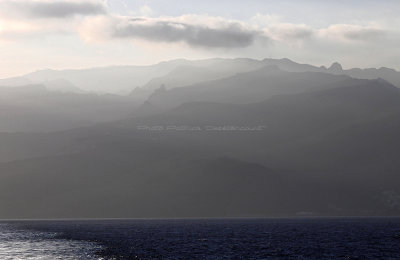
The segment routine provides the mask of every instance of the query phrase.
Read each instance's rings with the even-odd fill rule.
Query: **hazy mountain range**
[[[257,60],[245,58],[229,59],[214,58],[216,59],[196,60],[193,61],[181,59],[169,61],[147,66],[115,66],[76,70],[43,70],[12,78],[0,79],[0,86],[19,86],[31,84],[43,84],[52,89],[68,89],[68,84],[70,89],[94,92],[120,94],[128,93],[138,87],[151,90],[158,88],[161,84],[165,84],[167,88],[180,87],[210,80],[218,79],[231,76],[237,73],[248,72],[269,65],[276,66],[283,70],[291,72],[324,72],[334,74],[342,74],[350,76],[354,78],[369,79],[382,78],[400,88],[400,72],[389,68],[382,67],[378,69],[374,68],[361,69],[355,68],[344,70],[340,64],[336,62],[332,64],[329,68],[297,63],[288,59],[271,59]],[[63,88],[55,86],[57,81],[64,81]]]
[[[344,70],[337,62],[328,68],[296,63],[289,60],[213,59],[200,61],[177,60],[146,67],[121,67],[71,71],[43,71],[17,78],[0,81],[0,98],[0,204],[0,218],[128,217],[226,217],[300,215],[396,215],[400,214],[399,162],[398,158],[400,143],[400,72],[386,68]],[[124,95],[87,93],[87,91],[107,91],[112,88],[131,93]],[[52,82],[64,82],[53,88]]]

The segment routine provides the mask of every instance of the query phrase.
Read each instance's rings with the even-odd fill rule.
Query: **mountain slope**
[[[393,69],[388,68],[384,67],[378,68],[368,68],[364,69],[358,68],[343,69],[340,63],[335,62],[328,68],[323,66],[319,67],[307,64],[300,64],[290,60],[286,58],[282,59],[264,59],[263,62],[264,64],[277,66],[281,69],[286,71],[295,72],[321,72],[334,74],[339,75],[347,75],[354,78],[363,79],[376,79],[381,78],[385,80],[398,87],[400,87],[400,72]]]
[[[241,103],[250,103],[259,102],[276,95],[300,93],[309,90],[334,87],[337,85],[342,86],[343,84],[354,84],[357,80],[345,76],[314,72],[289,72],[281,70],[275,66],[267,66],[258,70],[237,74],[227,78],[195,84],[190,86],[172,89],[170,90],[160,89],[156,91],[149,97],[148,102],[152,105],[161,109],[172,108],[182,103],[199,101],[206,102]],[[346,83],[341,82],[347,81]]]
[[[27,85],[19,87],[4,87],[0,88],[0,132],[45,132],[56,131],[75,128],[84,126],[88,126],[95,123],[115,120],[126,117],[140,104],[129,98],[115,95],[102,95],[86,93],[78,93],[54,91],[49,91],[44,85]]]
[[[398,214],[400,209],[394,204],[400,192],[395,184],[400,181],[397,173],[400,165],[394,161],[398,154],[400,126],[397,119],[400,112],[400,95],[397,88],[383,80],[357,80],[343,86],[315,89],[301,93],[276,96],[261,102],[248,104],[227,104],[204,102],[186,103],[164,113],[151,116],[123,120],[79,129],[56,133],[46,142],[53,143],[57,140],[65,144],[74,144],[55,154],[51,152],[51,143],[40,158],[25,158],[0,164],[1,217],[27,217],[32,218],[55,217],[202,217],[295,215],[302,212],[320,215],[385,215]],[[224,130],[223,126],[245,127],[241,130],[229,128]],[[259,130],[250,130],[255,126],[266,126]],[[60,147],[59,143],[53,145],[53,150]],[[196,130],[179,126],[202,128]],[[11,140],[9,148],[16,142]],[[215,128],[207,130],[206,126]]]
[[[264,66],[263,62],[249,59],[223,59],[219,60],[216,60],[212,63],[199,62],[193,61],[189,63],[190,64],[177,67],[165,76],[154,78],[142,87],[144,89],[153,91],[163,85],[168,89],[186,86],[194,84],[228,77],[240,73],[247,72],[258,69]]]

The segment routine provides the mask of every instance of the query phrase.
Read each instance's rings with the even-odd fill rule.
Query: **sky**
[[[288,58],[298,62],[327,66],[336,61],[340,62],[344,68],[357,67],[388,67],[400,70],[400,50],[398,46],[400,42],[400,1],[394,0],[303,0],[282,0],[278,1],[264,0],[112,0],[0,0],[0,78],[16,76],[42,69],[75,69],[91,67],[118,65],[147,65],[167,60],[184,58],[191,59],[248,57],[257,59],[270,58]]]

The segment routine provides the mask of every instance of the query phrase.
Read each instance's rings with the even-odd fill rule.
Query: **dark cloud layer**
[[[105,7],[101,2],[95,1],[70,1],[65,0],[61,1],[6,1],[2,3],[15,12],[22,13],[31,17],[38,18],[63,18],[72,16],[77,15],[91,15],[107,13]]]
[[[206,26],[166,21],[147,22],[146,19],[131,19],[128,23],[121,25],[115,27],[112,36],[118,38],[139,38],[152,41],[167,42],[184,42],[191,46],[198,47],[221,48],[233,48],[246,47],[252,44],[259,35],[258,31],[247,29],[238,23],[231,23],[225,26],[218,28],[213,28]]]

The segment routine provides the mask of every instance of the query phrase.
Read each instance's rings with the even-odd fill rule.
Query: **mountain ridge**
[[[240,67],[243,66],[242,71],[249,70],[255,66],[272,65],[276,65],[282,69],[293,72],[308,71],[324,72],[338,74],[345,74],[355,78],[366,79],[371,79],[380,77],[387,80],[398,87],[400,87],[400,72],[393,69],[389,69],[384,67],[376,68],[368,68],[362,69],[358,68],[342,69],[340,64],[338,71],[331,68],[319,67],[308,64],[300,64],[286,58],[280,59],[275,59],[267,58],[260,60],[245,58],[234,58],[230,59],[222,58],[212,58],[201,60],[192,60],[180,59],[161,62],[153,65],[143,66],[130,65],[98,67],[85,69],[53,70],[43,70],[23,75],[19,77],[4,79],[0,79],[0,86],[5,85],[19,86],[28,83],[41,83],[45,81],[60,79],[64,79],[70,81],[77,87],[85,91],[92,91],[116,93],[129,93],[137,87],[142,87],[149,83],[151,79],[159,77],[167,77],[173,70],[179,66],[193,66],[202,67],[213,66],[221,64],[221,68],[228,66],[227,64],[235,64]],[[179,87],[186,84],[178,83]],[[114,88],[117,82],[119,88]],[[223,78],[223,75],[218,76]]]

